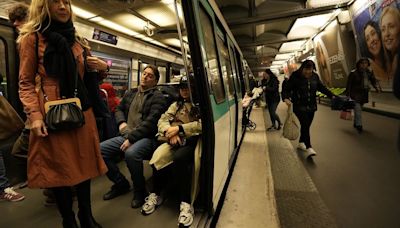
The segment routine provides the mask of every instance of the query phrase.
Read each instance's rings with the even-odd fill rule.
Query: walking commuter
[[[315,72],[316,68],[314,62],[310,60],[305,60],[301,65],[299,69],[293,72],[286,84],[282,94],[284,102],[289,106],[293,104],[293,110],[300,122],[301,127],[300,138],[298,148],[306,152],[306,157],[315,156],[317,152],[312,148],[310,136],[310,127],[313,121],[314,115],[317,110],[316,93],[318,90],[331,98],[335,95],[323,85],[319,77]]]
[[[379,91],[374,74],[368,69],[370,65],[368,58],[362,58],[357,61],[355,70],[351,71],[348,77],[346,89],[346,95],[350,97],[351,99],[355,101],[354,114],[354,123],[353,125],[357,130],[360,134],[363,130],[362,121],[362,106],[366,103],[368,103],[369,92],[370,90],[370,84],[375,88],[378,93]]]
[[[281,128],[281,121],[277,113],[276,112],[277,107],[280,101],[279,88],[279,81],[277,77],[275,75],[270,69],[266,69],[263,75],[263,78],[261,82],[265,95],[265,97],[268,108],[271,121],[272,125],[266,130],[274,130],[272,129],[280,130]]]
[[[134,196],[130,206],[133,208],[138,208],[142,206],[145,200],[147,193],[143,171],[143,160],[149,160],[157,146],[157,141],[155,138],[157,131],[157,122],[162,114],[166,109],[168,104],[162,93],[156,87],[158,81],[160,76],[159,72],[155,66],[148,65],[144,68],[140,82],[140,86],[127,92],[123,98],[120,104],[116,109],[116,120],[119,128],[120,136],[109,139],[101,143],[101,152],[108,169],[107,176],[114,184],[111,188],[103,197],[104,200],[109,200],[126,193],[130,191],[130,185],[128,181],[120,171],[116,162],[117,158],[123,154],[131,175],[134,188]]]
[[[161,117],[158,122],[158,129],[159,135],[165,138],[166,142],[157,148],[152,159],[150,161],[154,170],[153,174],[154,191],[146,199],[145,203],[142,207],[142,214],[148,215],[154,212],[157,206],[162,203],[162,199],[160,195],[165,182],[163,172],[165,172],[165,167],[171,163],[175,169],[175,173],[178,177],[179,184],[178,186],[181,203],[180,204],[180,213],[178,218],[178,222],[180,226],[188,227],[193,223],[194,211],[192,204],[193,200],[191,197],[192,175],[194,160],[194,153],[198,139],[202,129],[199,113],[197,108],[193,107],[190,98],[190,92],[188,82],[185,75],[181,80],[179,86],[179,91],[180,95],[178,101],[173,103]],[[154,159],[156,155],[159,159]]]
[[[78,215],[81,227],[102,227],[94,220],[91,209],[90,188],[90,180],[105,173],[107,168],[101,156],[95,118],[90,98],[96,91],[89,90],[94,86],[85,84],[85,68],[95,67],[91,70],[104,71],[108,70],[105,62],[94,59],[95,64],[85,66],[84,51],[88,52],[88,45],[82,37],[78,36],[74,26],[70,0],[49,1],[45,0],[32,0],[29,11],[30,15],[26,24],[21,28],[18,40],[20,51],[19,95],[31,125],[31,133],[29,142],[28,165],[28,186],[32,188],[51,188],[54,194],[58,208],[63,220],[63,227],[78,227],[72,205],[72,199],[71,186],[76,186],[79,210]],[[44,102],[74,97],[75,91],[80,100],[85,122],[81,127],[68,130],[50,131],[44,121],[45,117]],[[37,91],[35,79],[39,82]]]

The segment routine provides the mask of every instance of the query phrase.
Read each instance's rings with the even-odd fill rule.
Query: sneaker
[[[178,219],[179,227],[188,227],[193,223],[194,213],[194,207],[189,204],[185,202],[181,202],[180,207],[180,213]]]
[[[306,149],[306,157],[309,158],[312,156],[316,156],[316,154],[317,154],[315,150],[312,149],[314,148],[309,147],[311,148]]]
[[[144,215],[148,215],[154,212],[156,208],[162,204],[162,197],[155,194],[156,193],[152,193],[147,197],[145,198],[145,202],[142,206],[141,213]]]
[[[5,191],[2,193],[0,193],[0,201],[5,201],[16,202],[21,201],[26,198],[25,197],[25,196],[19,193],[15,192],[13,188],[11,187],[9,187],[3,190]]]
[[[306,145],[302,142],[300,142],[297,147],[299,149],[305,151],[307,150]]]

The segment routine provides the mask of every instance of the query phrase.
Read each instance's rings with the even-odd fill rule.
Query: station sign
[[[115,45],[117,44],[118,38],[117,36],[100,30],[96,28],[95,27],[92,38],[94,40],[98,40],[107,43]]]

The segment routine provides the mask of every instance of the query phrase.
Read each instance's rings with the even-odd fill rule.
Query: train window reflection
[[[4,42],[1,38],[0,41],[0,92],[3,96],[7,97],[6,91],[7,91],[7,83],[6,66],[6,53],[5,49],[6,47]]]
[[[212,92],[213,92],[216,103],[222,103],[225,99],[225,94],[222,82],[219,73],[216,49],[214,38],[214,31],[211,19],[209,17],[204,11],[201,7],[200,14],[200,19],[202,27],[204,39],[207,64],[208,72],[208,77]]]
[[[224,84],[227,85],[229,94],[229,98],[232,99],[234,94],[234,88],[232,71],[230,59],[227,47],[222,39],[218,36],[217,41],[217,46],[219,51],[221,55],[221,59],[222,71],[223,76]]]

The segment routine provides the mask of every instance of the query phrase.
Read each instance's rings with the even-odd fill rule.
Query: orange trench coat
[[[92,109],[90,109],[84,112],[85,122],[84,126],[80,128],[72,130],[60,132],[49,132],[47,137],[38,137],[30,133],[30,138],[28,158],[28,186],[32,188],[46,188],[64,186],[72,186],[87,180],[106,173],[107,169],[100,152],[99,139],[94,115]],[[23,39],[20,45],[20,75],[19,90],[20,98],[24,106],[24,109],[31,123],[36,120],[44,119],[44,104],[45,100],[40,86],[36,71],[37,62],[35,48],[36,39],[34,33]],[[39,33],[39,51],[38,74],[42,79],[42,86],[49,101],[59,99],[59,86],[56,78],[47,77],[43,63],[43,58],[45,49],[47,45],[45,38]],[[79,75],[83,78],[84,72],[83,53],[83,49],[77,42],[71,47],[77,63]],[[73,80],[72,74],[70,79]]]

